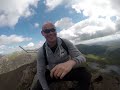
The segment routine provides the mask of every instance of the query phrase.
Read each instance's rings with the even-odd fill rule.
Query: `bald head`
[[[47,23],[43,24],[42,29],[43,30],[51,28],[55,28],[54,24],[51,22],[45,22]]]
[[[43,24],[41,34],[45,37],[46,41],[49,45],[51,47],[53,47],[56,43],[57,39],[57,35],[55,27],[53,23],[51,22],[45,22],[47,23]]]

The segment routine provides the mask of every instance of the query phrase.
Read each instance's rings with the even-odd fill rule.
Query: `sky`
[[[100,42],[112,40],[120,39],[120,0],[0,0],[0,54],[7,54],[12,52],[22,50],[18,47],[20,46],[24,47],[26,49],[32,49],[41,47],[42,45],[45,41],[44,37],[41,35],[40,31],[43,24],[47,21],[51,21],[56,27],[58,36],[62,38],[64,38],[68,39],[75,44],[85,44],[95,42]]]

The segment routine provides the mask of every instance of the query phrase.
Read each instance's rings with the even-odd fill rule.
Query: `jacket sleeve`
[[[72,59],[76,61],[78,65],[79,64],[83,62],[86,62],[86,59],[83,55],[77,48],[74,44],[73,46],[73,43],[68,40],[64,39],[63,39],[68,48],[69,53]]]
[[[49,90],[49,88],[47,84],[47,82],[45,76],[46,67],[45,62],[43,51],[43,47],[42,46],[39,50],[38,54],[37,55],[37,72],[39,81],[43,89],[44,90]]]

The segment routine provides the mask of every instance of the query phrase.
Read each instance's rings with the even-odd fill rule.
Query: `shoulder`
[[[70,45],[69,44],[71,45],[73,43],[69,40],[64,38],[61,38],[66,45]]]
[[[38,53],[36,54],[41,55],[43,54],[43,46],[41,46],[38,50]]]

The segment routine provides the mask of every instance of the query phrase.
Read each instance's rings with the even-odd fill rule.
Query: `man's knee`
[[[90,72],[89,71],[86,75],[86,80],[89,84],[91,81],[92,76]]]
[[[30,88],[30,90],[42,90],[42,88],[38,79],[37,73],[34,77],[32,84]]]
[[[39,80],[38,79],[37,81],[33,87],[31,87],[31,90],[43,90],[40,84]]]
[[[86,82],[90,82],[92,77],[91,73],[84,67],[79,67],[81,68],[77,68],[78,78],[80,81],[83,80]]]

